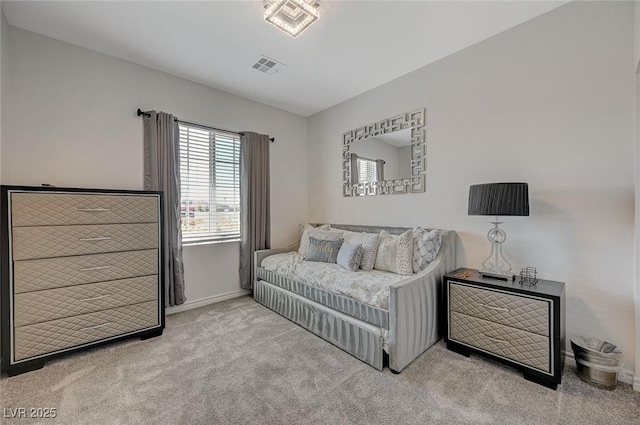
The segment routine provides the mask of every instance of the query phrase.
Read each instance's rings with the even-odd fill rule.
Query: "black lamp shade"
[[[470,186],[469,194],[468,215],[516,216],[529,216],[529,206],[528,183],[490,183]]]

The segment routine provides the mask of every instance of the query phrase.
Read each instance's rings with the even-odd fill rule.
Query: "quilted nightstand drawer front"
[[[53,289],[28,293],[16,294],[15,299],[15,307],[14,322],[17,327],[69,317],[112,308],[154,300],[158,300],[158,275],[151,275],[142,277]]]
[[[476,317],[545,336],[549,336],[549,305],[547,301],[540,300],[462,285],[451,282],[449,283],[450,309],[453,311]]]
[[[450,340],[457,341],[523,364],[545,372],[550,372],[550,345],[549,338],[534,333],[528,332],[452,311],[450,314],[449,335]]]
[[[157,222],[158,212],[158,196],[139,196],[84,194],[28,193],[14,193],[11,197],[12,226],[35,226],[126,223],[146,223]]]
[[[14,261],[14,279],[15,293],[22,293],[90,283],[116,280],[140,276],[158,274],[158,249],[134,251],[66,257],[18,261]]]
[[[123,224],[101,225],[21,227],[13,228],[13,261],[21,260],[112,252],[150,249],[158,247],[158,225],[154,223],[146,223],[144,224]]]
[[[21,360],[36,356],[61,350],[119,335],[152,327],[158,325],[158,303],[154,301],[87,314],[15,328],[15,345],[14,354],[15,360]]]

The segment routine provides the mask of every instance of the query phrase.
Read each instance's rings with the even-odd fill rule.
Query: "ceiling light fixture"
[[[294,38],[300,34],[320,18],[318,12],[319,2],[316,0],[263,0],[264,10],[265,8],[264,18],[265,20]]]

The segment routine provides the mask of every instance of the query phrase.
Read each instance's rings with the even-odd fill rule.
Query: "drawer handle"
[[[101,299],[113,296],[110,294],[105,294],[107,295],[102,295],[88,298],[80,299],[78,300],[81,301],[89,301]]]
[[[110,208],[77,208],[77,211],[86,212],[107,212],[111,210]]]
[[[107,322],[102,324],[88,327],[84,328],[82,328],[79,330],[86,331],[91,330],[95,330],[108,325],[112,324],[114,322]]]
[[[106,265],[104,266],[97,266],[93,267],[83,268],[77,269],[80,271],[90,271],[103,270],[108,269],[114,267],[110,265]]]
[[[105,241],[110,240],[113,238],[111,237],[95,237],[93,238],[79,238],[79,241]]]
[[[481,303],[477,303],[481,306],[490,309],[503,312],[510,312],[510,309],[501,307],[497,307],[486,304]]]
[[[495,342],[504,343],[512,344],[509,341],[493,337],[489,336],[490,335],[483,334],[486,338]]]

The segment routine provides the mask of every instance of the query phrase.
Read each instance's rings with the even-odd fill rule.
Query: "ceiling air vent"
[[[284,67],[285,65],[275,60],[263,55],[252,67],[257,70],[270,75],[274,74]]]

